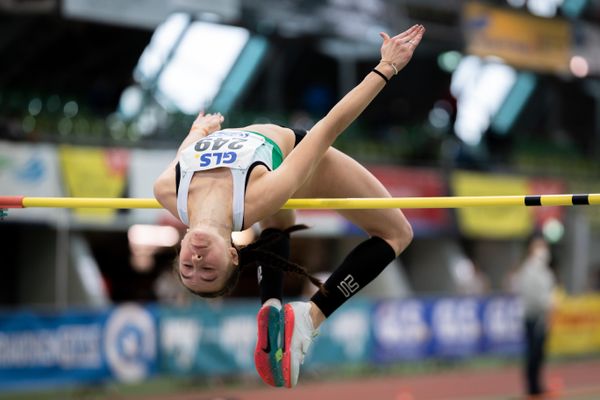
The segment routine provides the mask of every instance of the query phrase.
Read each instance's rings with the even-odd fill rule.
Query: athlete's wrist
[[[380,61],[375,68],[378,71],[384,75],[388,80],[388,81],[392,79],[396,73],[390,62]]]

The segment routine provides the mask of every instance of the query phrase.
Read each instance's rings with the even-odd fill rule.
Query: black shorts
[[[294,147],[296,147],[306,135],[308,132],[307,130],[301,129],[290,128],[293,132],[295,136],[295,140]]]

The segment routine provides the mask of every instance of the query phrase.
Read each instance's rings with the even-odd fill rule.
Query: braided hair
[[[242,269],[251,266],[259,266],[295,273],[309,279],[311,283],[318,287],[320,291],[325,291],[323,284],[320,280],[308,273],[305,267],[290,261],[266,249],[270,244],[274,243],[293,232],[309,228],[305,225],[294,225],[282,231],[278,230],[273,230],[267,235],[262,236],[251,244],[237,249],[239,261],[239,266],[233,269],[223,288],[217,291],[211,292],[201,292],[193,290],[184,285],[190,292],[201,297],[212,298],[223,296],[230,293],[234,289],[238,282]],[[175,266],[177,269],[178,259],[175,259]],[[176,275],[181,279],[180,274]]]
[[[267,268],[283,270],[285,272],[291,272],[305,277],[321,290],[324,290],[322,282],[318,279],[307,272],[306,268],[298,264],[292,262],[264,248],[295,231],[309,228],[305,225],[294,225],[282,231],[276,230],[270,231],[268,235],[263,236],[249,245],[238,250],[240,262],[240,266],[244,267],[252,265],[260,265]]]

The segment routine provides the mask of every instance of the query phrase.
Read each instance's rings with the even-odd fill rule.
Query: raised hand
[[[202,111],[195,120],[190,131],[192,133],[199,135],[203,137],[221,128],[221,124],[224,120],[224,117],[220,113],[212,114],[204,114]]]
[[[407,65],[411,58],[416,48],[422,40],[425,29],[422,25],[417,24],[405,31],[391,38],[386,32],[381,32],[380,36],[384,39],[381,48],[381,62],[388,63],[393,67],[395,74]]]

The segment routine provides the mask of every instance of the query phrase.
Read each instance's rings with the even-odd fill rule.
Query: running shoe
[[[318,330],[314,329],[310,313],[311,304],[307,302],[293,302],[285,305],[282,311],[284,318],[284,338],[282,352],[282,361],[281,368],[283,376],[284,384],[287,388],[292,388],[297,384],[300,367],[308,350],[314,339],[318,334]]]
[[[280,333],[282,325],[282,320],[281,307],[265,304],[260,309],[257,316],[258,337],[254,355],[255,367],[259,375],[264,382],[272,386],[280,387],[284,385],[281,367],[282,353],[279,343]]]

